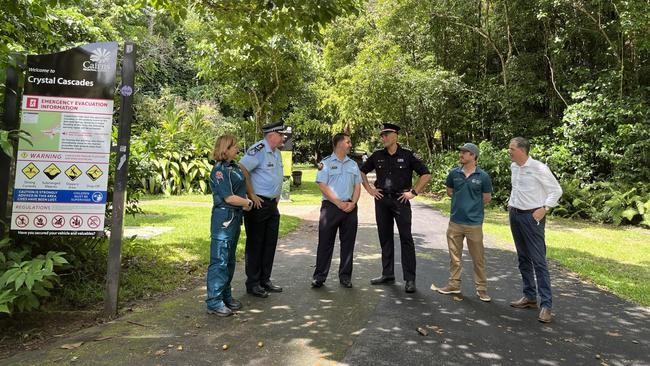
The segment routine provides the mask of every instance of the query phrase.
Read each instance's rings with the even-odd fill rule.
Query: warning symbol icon
[[[65,172],[66,176],[67,176],[73,181],[77,179],[82,173],[80,169],[75,165],[74,164],[68,168]]]
[[[92,165],[86,172],[86,173],[91,180],[95,181],[103,175],[103,171],[96,165]]]
[[[44,174],[51,180],[52,180],[58,176],[61,172],[61,170],[53,163],[44,169]]]
[[[23,174],[29,179],[31,179],[39,173],[40,171],[34,164],[30,162],[29,164],[25,166],[22,170]]]

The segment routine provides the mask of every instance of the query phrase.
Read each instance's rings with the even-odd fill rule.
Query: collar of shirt
[[[226,166],[236,166],[237,164],[235,160],[228,161],[226,160],[222,160],[222,164]]]
[[[480,174],[482,171],[482,169],[477,165],[474,170],[469,176],[476,174]],[[461,174],[465,175],[462,164],[455,169],[455,171]]]
[[[516,162],[512,162],[511,165],[512,168],[520,169],[527,168],[533,168],[534,164],[535,164],[536,160],[529,156],[524,164],[520,166]]]
[[[519,166],[517,163],[513,162],[514,165],[521,168],[524,167],[530,167],[532,165],[533,161],[533,160],[529,155],[526,161],[523,165]]]
[[[273,153],[275,152],[271,149],[269,144],[266,138],[265,137],[262,141],[265,147],[265,151],[268,153]]]
[[[401,154],[404,149],[402,148],[400,144],[397,144],[397,148],[394,154],[392,155],[389,153],[387,148],[385,148],[382,150],[386,156],[393,157],[398,155]]]
[[[332,154],[332,158],[337,161],[343,164],[350,160],[352,160],[346,154],[342,161],[334,154]]]

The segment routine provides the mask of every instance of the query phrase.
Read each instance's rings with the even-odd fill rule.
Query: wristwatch
[[[415,190],[416,189],[411,189],[410,192],[411,193],[415,196],[419,195],[418,194]]]
[[[248,208],[252,208],[253,204],[253,201],[249,199],[248,202],[247,206]]]
[[[544,207],[543,205],[543,209],[546,211],[544,212],[549,212],[551,208],[550,207],[545,205]]]

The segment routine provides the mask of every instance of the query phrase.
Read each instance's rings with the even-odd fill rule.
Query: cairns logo
[[[93,50],[90,56],[90,60],[83,62],[82,66],[84,71],[91,71],[100,72],[109,71],[110,68],[108,64],[111,56],[111,53],[107,50],[103,48],[98,48]]]

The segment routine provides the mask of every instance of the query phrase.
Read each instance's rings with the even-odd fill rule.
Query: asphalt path
[[[494,244],[488,239],[486,253],[491,303],[482,302],[475,296],[469,255],[464,252],[462,295],[439,295],[430,286],[445,286],[448,276],[448,256],[445,235],[448,219],[423,203],[413,202],[413,231],[418,259],[416,294],[405,294],[402,280],[398,236],[395,227],[397,284],[372,287],[368,281],[382,272],[372,198],[364,194],[359,206],[359,227],[356,245],[352,289],[340,287],[336,273],[338,266],[338,243],[330,275],[323,289],[311,289],[310,282],[315,263],[318,228],[318,206],[304,207],[295,212],[305,220],[299,229],[279,242],[273,274],[274,282],[284,287],[284,292],[261,299],[245,294],[243,263],[238,263],[232,292],[244,302],[244,309],[235,316],[222,318],[205,314],[205,287],[201,286],[151,305],[136,309],[111,322],[69,335],[39,350],[19,354],[0,363],[11,365],[321,365],[335,364],[367,365],[650,365],[650,310],[630,303],[582,281],[572,274],[551,263],[555,318],[551,324],[538,323],[536,310],[512,309],[507,303],[521,296],[521,282],[512,245]],[[282,206],[283,213],[292,214],[292,206]]]

